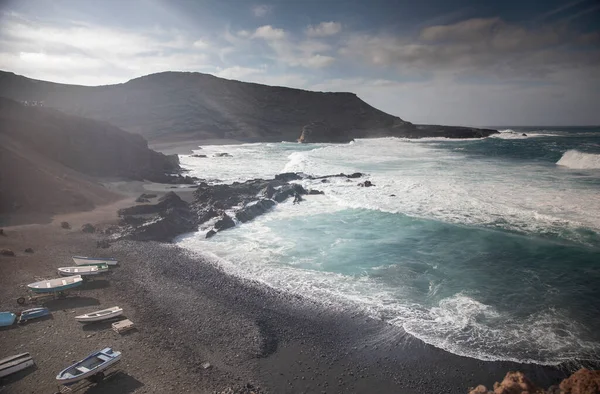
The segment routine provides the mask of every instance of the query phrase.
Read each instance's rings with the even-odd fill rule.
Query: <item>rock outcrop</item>
[[[154,205],[140,205],[125,209],[119,210],[119,215],[128,219],[124,233],[120,238],[139,241],[153,241],[169,242],[176,236],[183,233],[193,231],[197,229],[198,221],[195,214],[191,210],[189,204],[184,201],[175,193],[170,192],[162,198],[160,202]],[[147,215],[144,217],[139,217],[139,215]]]
[[[359,173],[348,175],[344,174],[330,175],[322,177],[313,177],[297,173],[286,173],[269,180],[257,179],[229,184],[211,185],[205,182],[200,183],[194,192],[194,200],[191,204],[184,201],[172,191],[160,198],[157,204],[137,205],[119,210],[122,228],[121,238],[146,241],[150,240],[169,241],[182,233],[194,231],[201,227],[207,231],[206,237],[210,238],[219,232],[227,230],[236,226],[236,221],[243,224],[273,209],[276,205],[292,197],[297,201],[301,201],[300,195],[324,193],[317,190],[308,191],[299,184],[290,182],[300,179],[323,179],[335,177],[356,178],[364,175]]]
[[[109,122],[125,130],[143,135],[149,139],[163,142],[178,138],[222,138],[257,141],[295,141],[299,139],[303,142],[346,142],[356,138],[394,136],[415,138],[436,135],[476,137],[484,135],[489,132],[469,129],[420,128],[395,116],[390,115],[371,106],[352,93],[316,92],[222,79],[208,74],[184,72],[166,72],[144,76],[121,84],[94,87],[67,85],[35,80],[7,72],[0,72],[0,88],[4,96],[20,101],[37,101],[48,107],[52,107],[71,114]]]
[[[484,385],[480,385],[470,390],[468,394],[600,394],[600,370],[591,371],[587,369],[583,368],[574,373],[569,377],[563,380],[559,386],[552,386],[546,390],[538,387],[532,382],[521,372],[508,372],[502,382],[496,382],[493,386],[493,391],[489,391]]]
[[[584,368],[579,370],[566,379],[561,382],[559,387],[562,393],[569,394],[600,394],[600,370],[596,370],[592,371]]]

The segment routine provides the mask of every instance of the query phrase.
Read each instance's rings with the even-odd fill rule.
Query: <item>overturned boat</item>
[[[96,275],[108,272],[109,268],[107,264],[98,264],[96,265],[87,265],[68,267],[58,267],[58,273],[62,276],[70,276],[79,275],[83,276]]]
[[[106,320],[122,315],[123,309],[118,306],[98,311],[92,312],[82,315],[74,317],[76,320],[83,323],[90,322],[94,322]]]
[[[50,311],[48,308],[42,307],[38,307],[22,311],[19,317],[18,323],[24,323],[30,320],[50,315]]]
[[[63,370],[56,376],[56,380],[63,385],[69,385],[84,379],[92,380],[94,376],[100,374],[105,370],[117,363],[121,357],[121,353],[110,348],[106,348],[92,353],[83,359]]]
[[[72,256],[72,258],[76,265],[94,265],[105,264],[110,266],[111,265],[117,265],[118,263],[117,259],[113,258],[96,258],[81,256]]]
[[[0,378],[7,376],[25,369],[35,364],[32,358],[29,353],[24,353],[16,355],[0,360]]]
[[[58,278],[49,280],[45,280],[29,284],[26,286],[35,293],[48,293],[59,292],[80,286],[83,282],[83,278],[79,275],[62,278]]]

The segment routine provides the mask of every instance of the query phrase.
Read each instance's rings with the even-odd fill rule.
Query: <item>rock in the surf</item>
[[[244,223],[249,221],[253,219],[258,216],[263,214],[273,207],[276,203],[272,200],[268,199],[263,199],[247,204],[244,208],[237,212],[236,213],[236,217],[240,222]]]
[[[222,231],[230,228],[235,227],[235,223],[231,217],[226,214],[225,214],[215,223],[214,228],[218,231]]]

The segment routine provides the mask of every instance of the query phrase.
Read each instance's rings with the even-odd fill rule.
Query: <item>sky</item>
[[[258,2],[237,0],[133,0],[127,1],[105,0],[0,0],[0,69],[32,78],[70,84],[97,85],[122,83],[133,78],[161,71],[189,71],[207,73],[224,78],[312,90],[353,92],[375,107],[414,123],[484,126],[489,125],[600,125],[600,2],[596,0],[506,0],[502,1],[432,0],[369,0],[283,0]]]

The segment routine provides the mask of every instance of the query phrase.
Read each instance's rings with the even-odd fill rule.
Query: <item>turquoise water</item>
[[[281,203],[271,213],[208,240],[203,238],[208,228],[181,238],[178,242],[184,247],[211,254],[225,271],[325,303],[328,307],[361,311],[403,328],[416,338],[454,353],[487,360],[512,360],[551,364],[574,359],[598,359],[600,352],[600,135],[597,129],[524,130],[529,136],[523,137],[520,129],[507,130],[498,137],[472,141],[423,140],[416,142],[397,139],[361,140],[345,145],[252,144],[204,147],[202,154],[228,152],[234,157],[201,159],[181,157],[182,163],[197,176],[229,181],[272,176],[283,171],[299,171],[317,175],[359,171],[368,173],[375,188],[358,188],[355,181],[335,179],[328,183],[303,180],[304,187],[324,190],[325,196],[308,196],[302,204]]]

